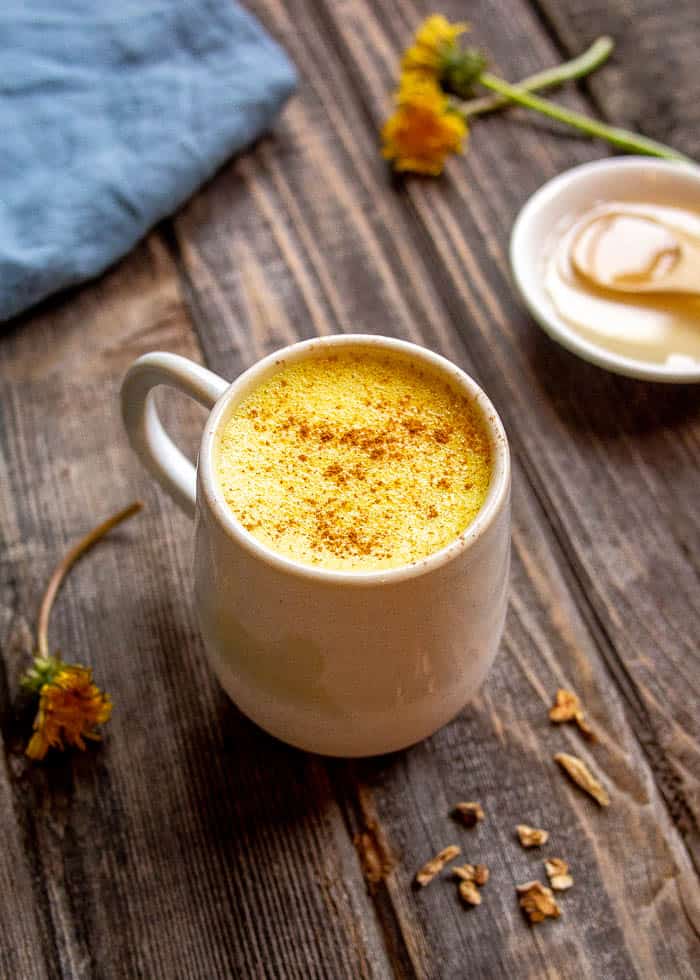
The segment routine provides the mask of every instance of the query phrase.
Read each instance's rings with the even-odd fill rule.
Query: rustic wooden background
[[[508,232],[519,207],[542,182],[578,162],[601,157],[607,150],[517,111],[476,122],[468,156],[451,162],[443,179],[392,183],[377,152],[377,128],[387,112],[399,52],[429,5],[408,0],[252,0],[248,4],[295,58],[303,84],[270,135],[225,167],[203,191],[100,280],[49,302],[6,328],[0,340],[3,410],[1,500],[4,541],[1,564],[0,973],[1,977],[572,978],[696,977],[700,961],[698,867],[700,863],[699,530],[700,407],[697,387],[665,387],[614,377],[574,358],[543,337],[513,292],[507,265]],[[116,395],[131,359],[153,348],[180,352],[231,378],[262,355],[297,338],[338,331],[383,332],[427,344],[467,368],[488,390],[509,431],[515,466],[512,598],[501,654],[478,700],[440,733],[407,752],[362,762],[329,761],[286,748],[247,722],[220,691],[205,661],[189,598],[191,527],[139,469],[121,430]],[[582,50],[601,32],[616,37],[616,56],[593,80],[558,96],[568,104],[634,127],[700,159],[700,8],[695,0],[443,0],[439,8],[454,19],[467,16],[498,70],[512,80]],[[74,571],[54,611],[51,634],[65,656],[90,663],[117,705],[103,746],[32,765],[22,756],[29,723],[17,686],[32,649],[35,612],[47,574],[70,541],[136,496],[148,507]],[[542,874],[541,854],[521,850],[512,831],[522,820],[552,830],[550,853],[569,858],[576,881],[559,920],[530,928],[517,907],[514,884]],[[482,907],[466,912],[447,883],[412,892],[412,874],[434,851],[453,840],[492,868]],[[591,759],[611,788],[612,806],[605,812],[565,782],[550,758],[563,749]],[[546,707],[560,684],[580,692],[602,737],[597,745],[584,745],[574,729],[549,726]],[[184,446],[195,447],[202,422],[200,410],[173,395],[165,409]],[[446,813],[457,799],[480,799],[488,819],[472,832],[456,828]],[[370,889],[362,872],[374,857],[386,875]]]

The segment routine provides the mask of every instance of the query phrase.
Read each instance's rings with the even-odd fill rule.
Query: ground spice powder
[[[489,440],[481,415],[471,402],[439,376],[398,354],[351,349],[286,366],[244,400],[223,428],[216,450],[216,474],[228,505],[243,525],[269,548],[303,563],[335,569],[362,571],[394,567],[416,561],[444,547],[471,523],[486,497],[491,471]]]

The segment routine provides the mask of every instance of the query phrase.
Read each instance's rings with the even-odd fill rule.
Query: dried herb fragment
[[[548,858],[544,862],[546,872],[549,879],[551,888],[556,891],[562,891],[571,887],[574,883],[573,878],[568,872],[570,867],[567,862],[562,859],[556,858]]]
[[[480,803],[476,802],[459,802],[454,809],[454,815],[459,818],[464,825],[469,828],[473,828],[477,823],[484,820],[485,816],[483,809]]]
[[[549,832],[543,829],[534,828],[527,825],[520,824],[515,828],[522,847],[528,848],[545,845],[549,837]]]
[[[550,709],[549,714],[550,720],[556,723],[566,722],[574,719],[577,712],[581,710],[580,700],[576,694],[565,689],[559,688],[556,693],[555,705]]]
[[[581,760],[574,756],[566,753],[559,753],[554,756],[554,760],[559,764],[573,781],[596,800],[600,806],[607,807],[610,802],[608,794],[604,787],[592,774],[588,768]]]
[[[575,721],[583,735],[590,740],[595,740],[595,733],[586,720],[580,700],[574,692],[561,688],[556,691],[555,703],[549,712],[549,717],[552,722],[559,723],[571,721]]]
[[[551,889],[543,885],[538,881],[532,881],[515,887],[519,897],[519,905],[531,924],[539,923],[546,918],[557,918],[561,915],[561,911],[555,900]]]
[[[444,866],[455,858],[461,853],[461,849],[455,845],[451,845],[441,850],[434,858],[427,862],[417,873],[415,878],[416,882],[420,887],[424,887],[431,882],[436,875],[442,870]]]
[[[483,864],[478,864],[474,866],[474,881],[479,886],[483,886],[488,882],[490,875],[488,867]]]
[[[459,883],[459,895],[463,902],[471,906],[481,905],[482,899],[478,889],[474,881],[464,880]]]
[[[464,881],[474,881],[475,869],[473,864],[465,864],[463,865],[452,867],[452,872],[455,878]]]
[[[479,886],[483,886],[488,882],[490,874],[487,866],[483,864],[471,865],[473,864],[466,864],[454,867],[452,870],[455,877],[467,882],[473,882]]]

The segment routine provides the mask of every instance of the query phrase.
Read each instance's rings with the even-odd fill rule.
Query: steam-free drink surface
[[[489,485],[491,465],[488,435],[478,409],[437,374],[394,353],[348,349],[287,366],[251,393],[239,406],[220,433],[215,460],[218,481],[229,508],[247,530],[269,548],[295,561],[327,569],[365,571],[396,567],[422,559],[451,542],[472,522],[484,501]]]

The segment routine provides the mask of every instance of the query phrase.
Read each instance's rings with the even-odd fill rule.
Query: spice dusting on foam
[[[287,365],[243,401],[221,431],[215,455],[217,477],[226,502],[243,526],[267,547],[298,562],[327,569],[366,571],[393,568],[423,559],[455,540],[475,518],[487,495],[491,472],[489,437],[478,408],[439,375],[398,354],[350,349]]]

